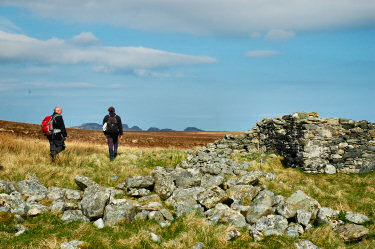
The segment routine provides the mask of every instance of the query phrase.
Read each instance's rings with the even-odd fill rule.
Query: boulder
[[[28,208],[27,204],[19,192],[12,192],[10,195],[6,194],[0,194],[0,205],[2,202],[2,205],[10,209],[11,213],[22,215],[26,215],[28,210]]]
[[[55,212],[62,213],[66,208],[64,200],[58,199],[56,200],[51,203],[50,207],[49,207],[51,212]]]
[[[191,206],[180,205],[182,204],[175,206],[176,216],[179,217],[183,215],[188,214],[194,212],[198,214],[199,215],[203,215],[204,211],[204,208],[199,204],[198,204]]]
[[[369,229],[361,225],[349,224],[345,224],[337,227],[335,230],[343,240],[347,242],[351,242],[360,240],[365,236],[369,234]]]
[[[298,190],[290,196],[286,201],[287,204],[294,207],[297,210],[303,210],[307,212],[311,212],[311,219],[314,220],[316,219],[317,215],[318,212],[321,207],[319,203],[314,199],[308,196],[300,190]]]
[[[64,197],[68,200],[80,201],[81,200],[83,196],[83,192],[78,190],[64,189],[65,191]]]
[[[287,235],[291,237],[299,237],[302,233],[303,235],[304,230],[302,226],[302,225],[291,222],[288,226],[287,230],[286,231],[286,235]]]
[[[172,195],[173,192],[176,188],[174,181],[175,179],[175,174],[169,170],[165,169],[167,168],[160,167],[156,167],[152,172],[155,181],[154,188],[155,193],[159,195],[159,197],[165,200]]]
[[[42,200],[46,197],[48,193],[48,189],[46,187],[39,183],[39,181],[35,178],[32,180],[25,180],[21,181],[16,184],[15,185],[17,189],[20,193],[28,198],[33,198],[34,201],[38,201]]]
[[[64,212],[62,217],[61,220],[67,223],[74,221],[80,221],[89,222],[89,219],[85,216],[83,214],[81,210],[68,210]]]
[[[226,234],[224,238],[226,241],[230,241],[234,240],[242,235],[241,234],[237,229],[230,229],[230,230],[226,232]]]
[[[105,208],[109,200],[110,196],[110,191],[108,191],[108,189],[96,184],[94,184],[89,186],[85,189],[83,197],[80,203],[79,202],[79,207],[82,211],[84,215],[85,215],[90,219],[97,219],[103,217],[104,212],[104,208]]]
[[[166,204],[169,205],[176,207],[178,205],[183,205],[187,207],[191,207],[197,204],[198,197],[198,193],[199,194],[204,191],[204,188],[200,187],[195,187],[191,188],[183,189],[180,188],[176,189],[170,197],[166,200]]]
[[[93,225],[99,229],[105,228],[104,227],[105,225],[103,220],[104,219],[100,218],[94,222]]]
[[[28,205],[28,209],[27,214],[29,216],[35,216],[41,214],[42,214],[48,211],[48,207],[45,206],[36,202],[32,202],[27,204]]]
[[[109,205],[108,204],[105,208],[104,216],[103,219],[105,226],[112,226],[120,222],[131,222],[134,218],[136,214],[134,206],[127,200],[123,199],[113,200]]]
[[[165,222],[165,219],[163,215],[160,211],[152,211],[148,213],[148,219],[153,220],[154,220],[159,223]]]
[[[297,249],[321,249],[318,246],[314,245],[311,241],[307,240],[299,240],[299,241],[295,243]]]
[[[143,188],[138,189],[134,188],[128,191],[128,193],[130,196],[138,198],[138,197],[142,197],[150,195],[151,191],[147,189]]]
[[[95,185],[99,185],[97,183],[93,181],[89,178],[84,176],[77,175],[74,179],[76,184],[77,184],[80,189],[84,191],[87,187]]]
[[[305,227],[309,224],[312,214],[313,213],[302,210],[297,210],[297,222],[300,224],[305,226]]]
[[[324,223],[328,223],[331,219],[331,218],[336,216],[340,213],[339,212],[330,208],[326,207],[321,207],[318,212],[317,215],[317,222],[321,224]]]
[[[134,176],[130,177],[126,177],[125,180],[124,184],[126,188],[130,189],[133,188],[152,188],[152,187],[154,184],[154,178],[151,176]]]
[[[241,213],[230,208],[227,205],[220,203],[213,208],[206,211],[205,214],[208,220],[215,223],[221,223],[229,225],[232,225],[238,228],[240,228],[246,226],[246,220],[244,216]]]
[[[55,200],[64,199],[65,195],[65,189],[58,187],[51,186],[53,187],[49,187],[48,190],[47,197],[50,199]]]
[[[275,235],[283,235],[286,230],[288,226],[288,222],[287,219],[280,215],[267,215],[269,216],[264,216],[259,219],[250,230],[250,234],[254,239],[256,241],[262,240],[264,236]]]
[[[221,186],[224,182],[224,177],[220,175],[214,175],[206,174],[202,177],[201,182],[201,186],[205,188],[207,188],[213,186]]]
[[[175,181],[177,188],[189,188],[202,185],[201,184],[201,177],[199,173],[193,174],[188,170],[184,170],[176,174],[176,179]]]
[[[262,190],[250,205],[246,216],[246,220],[251,224],[252,224],[258,221],[261,217],[266,216],[275,212],[275,208],[273,207],[276,203],[274,196],[274,193],[268,190]]]
[[[208,209],[209,209],[215,206],[215,205],[228,199],[228,197],[225,192],[225,191],[220,188],[221,187],[214,186],[209,188],[199,193],[197,196],[199,203],[206,207]]]
[[[238,201],[240,203],[245,203],[250,204],[253,199],[257,196],[260,191],[260,188],[249,185],[235,185],[226,191],[228,197],[234,201]]]
[[[362,224],[370,220],[369,219],[366,215],[364,215],[359,213],[348,211],[347,213],[346,211],[345,217],[347,220],[356,224]]]

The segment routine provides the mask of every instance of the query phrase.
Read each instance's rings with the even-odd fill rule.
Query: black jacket
[[[60,129],[61,131],[61,133],[59,133],[55,134],[56,138],[58,136],[63,137],[67,137],[67,134],[65,126],[64,121],[61,115],[58,115],[58,114],[54,112],[53,115],[54,116],[53,123],[53,128],[56,129]]]
[[[123,129],[121,120],[120,116],[119,116],[114,113],[116,112],[110,112],[109,114],[104,117],[103,122],[103,126],[104,124],[104,123],[108,122],[108,120],[109,116],[113,117],[113,116],[117,115],[116,116],[117,123],[119,132],[118,135],[122,136],[123,134]],[[105,135],[109,135],[105,130],[104,133]]]

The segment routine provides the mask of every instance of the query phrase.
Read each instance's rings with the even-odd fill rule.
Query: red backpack
[[[49,136],[53,134],[53,123],[54,117],[52,116],[46,116],[43,120],[41,124],[42,132],[47,136]]]

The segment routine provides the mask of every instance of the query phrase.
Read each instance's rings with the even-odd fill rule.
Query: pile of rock
[[[227,153],[246,152],[260,152],[277,153],[284,156],[288,165],[293,167],[299,166],[305,171],[311,173],[336,173],[337,171],[347,173],[364,173],[375,170],[375,124],[367,121],[356,121],[339,118],[327,118],[321,119],[314,113],[307,113],[301,112],[274,118],[266,118],[258,122],[252,129],[245,133],[237,136],[228,135],[223,139],[209,145],[218,151]]]
[[[165,208],[161,202],[146,202],[156,197],[163,199],[167,205],[172,206],[177,217],[192,212],[198,212],[208,223],[220,223],[239,228],[246,227],[254,240],[260,240],[265,236],[275,234],[280,235],[299,236],[306,230],[319,223],[329,222],[336,231],[347,241],[357,240],[369,233],[368,229],[361,225],[369,220],[366,216],[351,212],[346,212],[346,219],[358,225],[346,224],[338,219],[338,212],[329,208],[321,207],[318,202],[301,191],[297,191],[288,198],[280,195],[276,195],[262,184],[262,179],[271,181],[276,178],[274,174],[258,171],[250,171],[248,163],[238,163],[226,157],[231,153],[228,149],[222,148],[216,149],[211,145],[196,151],[189,151],[188,160],[182,162],[174,168],[156,167],[152,172],[152,176],[139,176],[127,177],[124,182],[118,185],[118,189],[104,187],[84,176],[76,176],[75,181],[81,190],[73,190],[55,187],[46,188],[34,178],[18,182],[0,181],[0,191],[5,193],[0,194],[0,212],[12,213],[23,216],[34,216],[50,210],[62,213],[62,221],[67,222],[78,220],[92,222],[99,228],[116,225],[120,222],[130,222],[135,219],[152,219],[157,221],[162,227],[169,226],[174,219],[172,213]],[[240,235],[238,230],[232,228],[226,236],[229,241]],[[116,196],[125,194],[136,199],[131,201],[127,199],[115,199]],[[51,200],[50,205],[42,205],[46,199]]]

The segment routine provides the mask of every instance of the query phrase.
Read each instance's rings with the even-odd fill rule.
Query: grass
[[[60,244],[72,240],[81,240],[87,242],[86,248],[192,248],[197,242],[203,242],[207,248],[295,248],[294,244],[298,239],[282,236],[270,236],[259,242],[254,242],[246,229],[240,229],[241,236],[234,241],[228,242],[224,240],[226,232],[230,227],[222,225],[209,225],[200,217],[194,214],[181,217],[172,222],[171,226],[163,228],[151,220],[120,224],[114,227],[109,227],[99,230],[90,223],[75,222],[68,224],[63,223],[58,214],[48,213],[35,217],[28,217],[22,224],[30,229],[18,237],[14,237],[16,220],[13,215],[0,213],[0,248],[60,248]],[[67,150],[59,154],[59,161],[54,164],[50,162],[48,155],[48,141],[32,139],[22,139],[9,135],[0,135],[0,180],[16,181],[23,180],[29,174],[35,174],[41,183],[48,187],[54,186],[78,189],[73,180],[75,175],[84,175],[107,187],[114,186],[123,181],[125,177],[135,175],[150,175],[153,168],[157,166],[173,167],[186,158],[185,152],[178,149],[148,148],[135,148],[119,146],[119,155],[114,162],[109,162],[107,146],[74,142],[67,142]],[[297,169],[285,168],[280,157],[272,158],[267,155],[253,154],[245,156],[238,155],[233,158],[239,162],[256,160],[249,170],[259,170],[276,173],[276,178],[273,182],[262,180],[265,185],[276,194],[281,194],[287,197],[299,189],[319,201],[320,205],[339,210],[354,211],[368,215],[372,220],[365,225],[370,229],[370,236],[360,242],[349,244],[343,242],[332,230],[329,225],[322,225],[306,231],[300,238],[309,240],[323,248],[375,248],[375,227],[374,223],[375,209],[375,188],[373,184],[375,177],[375,172],[361,175],[349,175],[343,174],[331,175],[319,174],[321,175],[307,174]],[[144,229],[153,232],[162,238],[162,243],[154,243]],[[266,163],[260,163],[260,158],[266,158]],[[117,176],[118,180],[114,181],[111,176]]]

